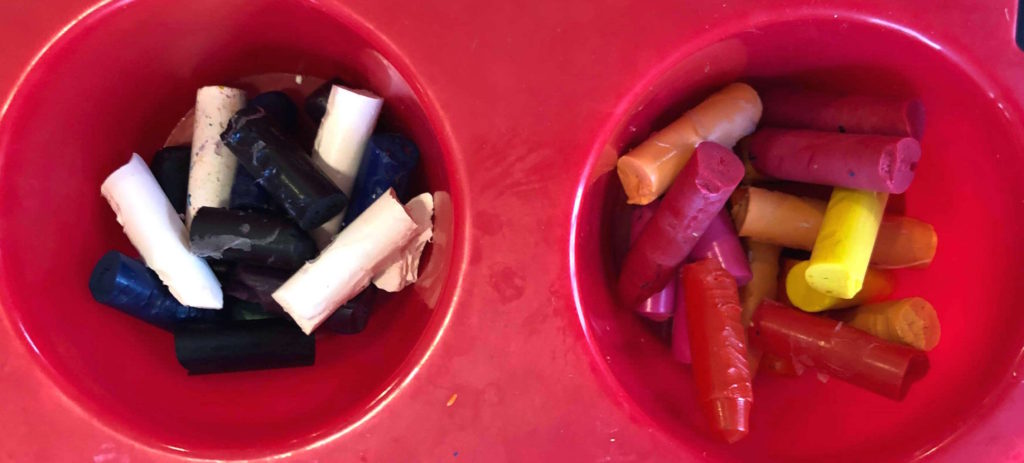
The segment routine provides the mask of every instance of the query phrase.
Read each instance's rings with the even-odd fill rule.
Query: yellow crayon
[[[889,193],[856,190],[836,187],[833,191],[815,242],[805,276],[809,286],[829,296],[847,299],[853,298],[862,288]]]
[[[807,312],[815,312],[852,307],[879,300],[889,296],[893,292],[894,286],[891,274],[885,271],[869,268],[866,272],[862,289],[852,298],[848,299],[838,298],[821,293],[807,284],[806,272],[810,264],[810,261],[802,261],[795,265],[786,275],[785,280],[786,294],[791,304],[800,309]]]

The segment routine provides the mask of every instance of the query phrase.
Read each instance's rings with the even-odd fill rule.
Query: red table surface
[[[835,8],[902,24],[945,46],[966,51],[994,73],[1019,76],[1003,83],[1019,105],[1024,99],[1024,57],[1011,46],[1016,6],[1012,1],[899,2],[875,0],[833,2],[733,0],[709,2],[564,0],[497,3],[459,0],[441,2],[352,0],[343,5],[401,51],[441,109],[442,124],[453,142],[456,168],[468,177],[468,258],[446,329],[414,378],[391,396],[390,402],[348,429],[285,455],[304,461],[668,461],[701,460],[702,451],[667,436],[641,414],[630,412],[629,399],[595,360],[575,307],[569,275],[570,220],[583,158],[593,151],[596,136],[625,109],[618,103],[686,43],[708,33],[707,25],[769,19],[775,14]],[[164,461],[188,459],[185,454],[140,446],[97,421],[64,396],[43,373],[9,323],[0,323],[0,459],[15,461]],[[9,1],[0,3],[0,26],[4,44],[0,59],[0,84],[6,99],[29,63],[60,30],[89,8],[92,0],[51,0],[44,2]],[[1024,431],[1017,416],[1024,408],[1024,394],[1018,386],[991,418],[932,455],[948,461],[1024,460]],[[994,430],[1016,427],[1020,439]]]

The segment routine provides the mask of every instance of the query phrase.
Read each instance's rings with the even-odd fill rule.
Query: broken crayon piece
[[[316,256],[317,247],[308,234],[288,219],[262,212],[229,210],[230,209],[204,207],[198,210],[189,233],[192,252],[198,256],[284,269],[297,269]]]
[[[713,94],[665,128],[650,135],[648,139],[617,160],[617,171],[629,204],[646,205],[666,192],[692,156],[697,145],[705,141],[712,141],[730,149],[741,138],[753,132],[756,127],[762,111],[761,102],[753,88],[743,83],[734,83]]]
[[[734,443],[749,433],[749,416],[753,401],[751,381],[752,376],[748,360],[746,332],[741,320],[741,308],[735,279],[715,259],[707,259],[682,266],[680,281],[685,295],[694,378],[699,401],[712,430],[727,442]]]
[[[778,179],[871,191],[897,194],[905,192],[912,182],[921,154],[920,144],[916,139],[874,135],[858,135],[799,130],[773,129],[760,129],[750,139],[750,159],[757,171]]]
[[[732,152],[716,143],[706,142],[699,144],[693,156],[666,194],[652,219],[643,230],[636,243],[627,253],[618,281],[618,294],[620,302],[627,307],[633,307],[662,289],[676,274],[678,267],[690,253],[698,240],[721,209],[743,176],[743,165]]]
[[[238,158],[239,162],[278,203],[303,230],[314,229],[341,212],[347,203],[347,197],[322,173],[315,166],[299,145],[283,136],[274,126],[266,112],[256,106],[247,106],[232,117],[221,137],[225,145]]]
[[[820,372],[897,400],[902,398],[914,380],[928,370],[927,357],[921,352],[910,347],[883,340],[837,321],[804,313],[769,300],[763,302],[754,314],[752,326],[749,330],[751,342],[766,353],[785,359],[796,359],[800,367],[815,368]]]

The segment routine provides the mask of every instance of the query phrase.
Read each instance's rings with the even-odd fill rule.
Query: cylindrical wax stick
[[[376,291],[371,287],[368,288],[351,300],[347,302],[337,309],[323,324],[324,328],[339,334],[357,334],[365,330],[372,310],[372,306]]]
[[[186,206],[188,189],[189,168],[191,157],[191,148],[187,146],[164,147],[157,151],[149,165],[155,178],[176,211],[180,214],[184,214]]]
[[[331,89],[335,86],[347,86],[345,82],[338,78],[333,78],[325,82],[306,97],[304,104],[304,109],[306,113],[315,124],[319,125],[326,112]]]
[[[250,104],[261,108],[266,111],[279,127],[286,131],[291,131],[295,129],[297,123],[298,109],[292,100],[283,91],[269,91],[257,95],[251,99]]]
[[[673,278],[659,291],[636,306],[633,311],[654,321],[664,321],[673,315],[677,304],[682,298],[677,296],[677,279]],[[634,244],[639,237],[644,227],[649,223],[661,201],[657,200],[647,205],[642,206],[633,211],[630,232],[630,245]],[[685,363],[689,363],[689,355],[688,336],[683,329],[677,336],[686,340],[685,355],[680,354],[677,358],[681,356],[686,359]],[[685,321],[682,325],[685,329]]]
[[[851,298],[860,291],[875,243],[888,194],[835,187],[824,216],[805,275],[809,286],[832,297]]]
[[[785,358],[766,353],[762,353],[759,364],[759,371],[765,371],[779,376],[792,377],[797,377],[801,375],[802,371],[798,371],[796,366],[792,358]],[[753,348],[755,346],[749,346]]]
[[[906,344],[923,351],[931,351],[939,341],[941,329],[937,315],[931,304],[921,297],[912,297],[903,299],[863,305],[846,313],[840,314],[838,318],[850,326],[861,330],[885,340]]]
[[[155,274],[142,263],[115,251],[109,251],[97,263],[92,272],[89,282],[89,289],[96,302],[112,307],[163,329],[170,330],[183,323],[192,322],[211,322],[223,319],[223,311],[200,309],[184,306],[175,299]]]
[[[229,207],[231,187],[238,161],[225,147],[220,137],[232,116],[246,105],[246,96],[243,90],[220,86],[201,87],[197,92],[194,116],[191,161],[186,212],[186,224],[189,228],[196,211],[201,207]]]
[[[747,246],[752,278],[746,285],[740,288],[740,297],[743,309],[742,319],[745,327],[749,325],[753,312],[763,299],[774,299],[778,293],[779,263],[781,248],[775,245],[747,240]]]
[[[224,303],[220,285],[208,264],[202,259],[192,254],[188,247],[188,238],[184,225],[144,161],[134,153],[127,163],[113,172],[101,185],[101,193],[110,204],[130,241],[140,254],[148,267],[154,270],[175,298],[184,305],[193,307],[220,309]]]
[[[764,106],[763,123],[767,126],[775,127],[798,128],[845,133],[856,133],[921,138],[925,119],[924,108],[920,100],[877,97],[858,95],[840,95],[817,91],[782,87],[763,89],[760,93]]]
[[[365,151],[367,141],[372,133],[382,106],[383,100],[370,92],[334,86],[331,91],[326,112],[316,136],[313,153],[313,162],[346,196],[351,196],[356,177]],[[314,238],[322,245],[326,245],[340,229],[343,216],[339,215],[331,219],[313,232]]]
[[[646,140],[620,158],[617,163],[618,175],[626,193],[629,204],[646,205],[667,191],[693,153],[696,146],[703,141],[712,141],[731,148],[738,140],[754,131],[761,114],[761,102],[753,88],[743,83],[733,83],[710,96],[667,127],[653,134]]]
[[[933,226],[925,222],[912,218],[901,216],[885,215],[882,219],[879,229],[878,236],[872,253],[871,264],[879,268],[923,267],[929,265],[935,257],[937,245],[937,235]]]
[[[420,258],[427,243],[433,237],[433,224],[432,220],[434,209],[433,196],[429,193],[423,193],[410,200],[404,207],[409,216],[416,224],[417,228],[412,239],[397,253],[391,257],[383,270],[373,277],[373,283],[377,288],[390,292],[396,292],[400,291],[410,284],[416,282],[419,274],[419,268]]]
[[[713,219],[705,231],[695,245],[688,258],[691,261],[701,260],[707,258],[715,258],[737,280],[737,284],[741,286],[745,285],[752,279],[750,264],[747,258],[747,254],[739,240],[729,212],[724,207]]]
[[[399,198],[405,198],[409,176],[418,163],[420,155],[417,147],[411,140],[399,134],[372,134],[368,141],[352,192],[349,205],[345,212],[342,227],[347,226],[378,198],[389,189],[394,189]]]
[[[739,140],[734,148],[734,152],[739,156],[745,167],[745,174],[743,182],[744,185],[748,185],[754,182],[768,180],[769,178],[763,175],[756,170],[750,160],[750,137],[746,136]]]
[[[197,212],[189,233],[192,252],[197,256],[285,269],[297,269],[316,256],[317,248],[309,235],[288,219],[261,212],[250,212],[225,209],[204,207]]]
[[[754,187],[738,189],[731,199],[732,205],[731,211],[740,236],[793,249],[811,250],[817,237],[827,206],[827,202]],[[937,236],[933,227],[929,223],[903,216],[885,215],[882,220],[875,245],[872,252],[871,265],[880,268],[897,268],[923,266],[929,264],[935,256]]]
[[[671,344],[671,348],[673,356],[676,360],[684,364],[691,364],[692,362],[688,317],[686,311],[686,297],[683,291],[679,291],[680,282],[680,278],[674,278],[666,285],[666,289],[652,297],[652,299],[662,297],[668,289],[675,298],[673,302],[674,316],[672,317]]]
[[[256,179],[244,168],[238,168],[232,186],[230,197],[230,209],[245,210],[265,210],[272,209],[274,205],[273,200],[267,191],[257,183]]]
[[[304,231],[316,228],[342,211],[347,203],[347,197],[323,173],[319,172],[310,159],[296,143],[284,137],[275,128],[264,111],[257,107],[249,106],[235,113],[221,137],[224,143],[235,155],[241,164],[275,199]]]
[[[753,325],[749,331],[752,343],[766,352],[782,358],[793,358],[805,367],[811,367],[839,379],[895,399],[901,399],[916,376],[927,369],[927,357],[922,353],[910,347],[886,341],[836,321],[800,312],[773,301],[764,301],[754,314]]]
[[[245,264],[239,264],[234,266],[224,279],[224,291],[228,294],[246,301],[258,303],[269,311],[284,314],[283,308],[273,300],[272,295],[291,275],[291,271]]]
[[[212,325],[206,324],[188,325],[175,331],[175,350],[179,363],[191,374],[202,374],[306,366],[313,365],[315,358],[315,337],[304,335],[291,321],[282,318],[272,319],[234,321]]]
[[[806,261],[797,259],[783,257],[781,260],[780,265],[777,287],[777,301],[781,302],[786,305],[794,305],[788,298],[786,283],[789,274],[795,266]],[[809,288],[806,284],[806,280],[802,278],[802,287]],[[819,294],[815,290],[815,294]]]
[[[806,273],[810,265],[808,260],[795,265],[786,276],[786,292],[789,302],[804,311],[813,312],[852,307],[866,303],[880,300],[891,295],[894,289],[893,278],[887,271],[868,268],[864,277],[862,288],[851,298],[839,298],[822,293],[808,284]]]
[[[381,197],[357,219],[337,236],[321,253],[317,259],[306,264],[273,294],[274,298],[308,335],[335,310],[369,285],[372,276],[380,272],[390,256],[399,251],[415,234],[417,227],[404,208],[396,199],[392,191]]]
[[[749,432],[749,415],[753,400],[745,328],[741,321],[742,309],[739,304],[738,289],[734,278],[714,259],[706,259],[683,266],[680,279],[685,295],[689,328],[693,370],[698,398],[713,430],[729,443],[736,442]]]
[[[225,312],[230,320],[256,320],[272,318],[282,318],[283,311],[268,310],[259,303],[245,300],[226,294],[224,308],[221,312]]]
[[[912,138],[904,138],[876,135],[863,135],[832,133],[807,130],[761,129],[751,137],[750,154],[751,162],[758,171],[775,178],[793,181],[897,194],[905,192],[911,184],[921,154],[920,143]]]
[[[696,243],[723,206],[743,176],[743,166],[736,156],[727,149],[714,142],[705,142],[698,145],[693,156],[666,194],[650,222],[643,230],[635,245],[627,253],[618,281],[618,293],[620,301],[625,307],[633,307],[662,289],[675,276],[677,268],[690,253]]]

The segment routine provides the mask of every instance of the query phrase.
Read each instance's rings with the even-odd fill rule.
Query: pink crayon
[[[920,145],[915,139],[876,135],[845,134],[807,130],[763,129],[752,135],[750,143],[750,161],[759,172],[779,179],[801,182],[897,194],[905,192],[912,181],[921,153]]]
[[[789,88],[771,88],[759,92],[763,105],[762,125],[774,127],[799,128],[833,132],[869,134],[921,138],[925,119],[924,109],[920,100],[877,97],[858,95],[840,95],[814,91]]]
[[[718,213],[694,247],[687,259],[688,263],[709,258],[717,260],[722,266],[727,271],[736,279],[738,286],[744,286],[753,278],[747,254],[739,240],[731,215],[724,209]]]
[[[685,364],[691,364],[692,360],[690,344],[688,317],[686,313],[686,301],[685,294],[681,291],[677,291],[675,305],[676,310],[672,322],[672,327],[671,350],[674,358],[678,361]],[[678,287],[678,283],[679,278],[674,278],[670,286]]]
[[[728,149],[714,142],[704,142],[697,146],[692,157],[668,190],[650,222],[643,228],[635,244],[627,254],[619,278],[617,287],[620,303],[627,307],[634,307],[665,287],[669,281],[675,278],[678,267],[690,253],[702,234],[724,206],[727,200],[744,175],[744,166],[737,156]]]

